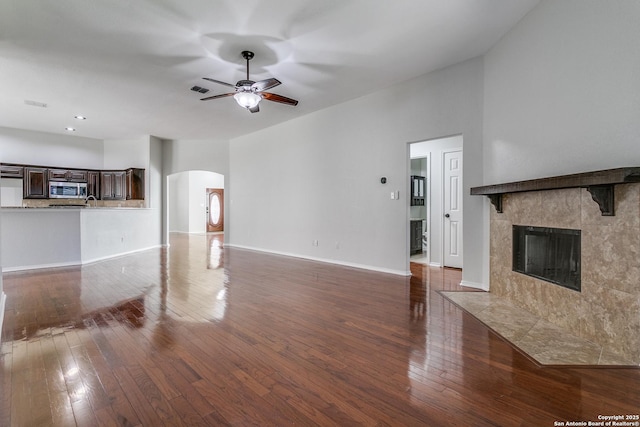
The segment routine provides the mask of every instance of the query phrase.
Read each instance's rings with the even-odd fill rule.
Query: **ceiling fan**
[[[241,53],[247,64],[247,69],[246,80],[240,80],[234,85],[228,83],[205,77],[202,79],[226,86],[233,87],[235,92],[212,96],[200,99],[203,101],[233,96],[239,105],[249,110],[250,112],[255,113],[259,111],[259,103],[262,99],[294,106],[298,104],[297,100],[271,93],[265,91],[281,84],[279,80],[271,78],[255,82],[249,79],[249,61],[254,57],[254,53],[250,51],[242,51]]]

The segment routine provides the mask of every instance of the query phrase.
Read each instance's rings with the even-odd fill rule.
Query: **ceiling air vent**
[[[46,108],[48,104],[44,103],[31,100],[26,100],[23,102],[27,105],[39,107]]]
[[[190,89],[193,91],[200,92],[198,93],[203,93],[203,94],[208,92],[210,90],[208,89],[197,86],[194,86]]]

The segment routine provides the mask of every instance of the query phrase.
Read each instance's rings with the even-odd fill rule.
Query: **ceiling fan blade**
[[[208,81],[227,86],[235,88],[237,86],[228,83],[213,79],[205,77],[202,78]]]
[[[258,103],[255,107],[247,109],[252,113],[256,113],[259,112],[259,105]]]
[[[205,101],[215,99],[227,97],[235,95],[235,93],[228,93],[224,94],[221,94],[208,97],[200,99],[201,101]]]
[[[267,79],[256,82],[252,85],[252,89],[254,89],[258,92],[259,92],[270,89],[277,86],[281,84],[282,83],[278,80],[274,78],[269,78],[271,79]]]
[[[298,101],[290,98],[275,94],[266,92],[262,92],[261,94],[263,98],[268,100],[271,101],[285,104],[295,106],[298,104]]]

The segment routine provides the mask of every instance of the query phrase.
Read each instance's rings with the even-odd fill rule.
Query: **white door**
[[[443,262],[444,266],[449,267],[462,268],[463,264],[462,253],[462,158],[462,151],[444,152],[443,178],[444,184],[443,188],[444,198],[444,222],[443,226],[444,234],[444,257]]]

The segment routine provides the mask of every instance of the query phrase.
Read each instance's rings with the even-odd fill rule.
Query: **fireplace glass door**
[[[580,291],[581,287],[580,260],[581,239],[580,230],[513,225],[513,270],[518,272],[575,290]]]

